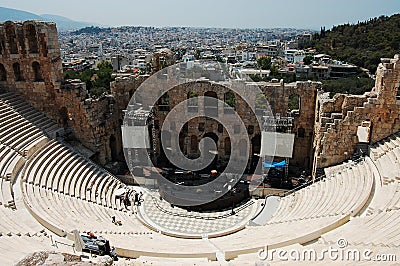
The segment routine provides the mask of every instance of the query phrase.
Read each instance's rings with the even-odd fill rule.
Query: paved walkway
[[[145,222],[163,232],[184,236],[200,236],[217,234],[234,230],[242,226],[247,224],[250,219],[256,214],[257,205],[253,200],[251,200],[234,209],[234,214],[231,213],[231,209],[217,212],[200,212],[190,211],[177,207],[172,207],[166,200],[160,200],[157,192],[148,193],[144,198],[144,200],[138,210]]]

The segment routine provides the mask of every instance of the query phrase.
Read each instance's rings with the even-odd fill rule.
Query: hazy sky
[[[98,23],[111,26],[130,25],[155,26],[177,26],[247,28],[262,28],[283,27],[306,28],[318,29],[322,26],[329,28],[335,25],[349,22],[354,23],[378,16],[400,13],[400,0],[271,0],[157,0],[106,0],[69,0],[65,1],[55,0],[0,0],[0,6],[18,9],[38,14],[46,13],[65,16],[74,20]]]

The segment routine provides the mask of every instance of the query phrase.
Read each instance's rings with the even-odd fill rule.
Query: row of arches
[[[205,96],[204,102],[205,114],[214,117],[218,116],[218,94],[214,91],[208,91],[204,93],[204,98]],[[224,94],[224,99],[223,99],[226,104],[224,107],[224,113],[226,114],[233,113],[236,109],[237,100],[236,95],[230,91]],[[297,94],[293,94],[288,97],[288,102],[287,111],[288,111],[295,115],[299,114],[301,107],[301,96]],[[187,108],[188,112],[198,112],[199,105],[198,100],[198,93],[194,91],[187,92],[187,101],[188,99]],[[257,114],[262,114],[263,111],[267,109],[269,103],[271,104],[270,100],[265,94],[260,94],[255,101],[255,110]],[[160,112],[161,111],[170,111],[170,105],[169,97],[168,93],[164,93],[158,102]]]
[[[31,66],[32,71],[33,75],[33,81],[38,82],[43,81],[43,76],[40,64],[36,61],[34,61]],[[25,81],[24,74],[21,69],[20,63],[16,62],[12,64],[12,71],[14,76],[14,80],[17,81]],[[7,72],[3,64],[0,64],[0,81],[7,81]]]
[[[205,105],[208,106],[215,106],[218,102],[218,97],[216,92],[212,91],[208,91],[204,93],[205,98],[206,97],[213,98],[213,99],[207,99],[206,100]],[[187,95],[188,105],[188,107],[198,107],[198,93],[194,91],[190,91]],[[224,102],[229,106],[233,108],[236,108],[236,98],[233,92],[228,92],[224,94]],[[158,101],[158,105],[164,106],[169,105],[170,102],[168,93],[164,93],[159,99]],[[212,100],[216,99],[216,102]]]
[[[219,106],[217,93],[214,91],[208,91],[204,93],[205,100],[204,98],[204,110],[206,116],[214,117],[218,117],[218,110]],[[225,114],[233,113],[236,109],[236,95],[232,92],[228,92],[224,94],[224,101],[226,104],[223,110]],[[199,108],[198,98],[198,93],[194,91],[191,91],[187,93],[186,97],[188,101],[187,104],[187,108],[188,112],[194,113],[198,112]],[[170,111],[170,105],[169,96],[167,92],[159,98],[158,102],[158,106],[160,111]]]
[[[255,103],[255,109],[257,114],[262,114],[262,111],[266,109],[269,103],[273,108],[274,102],[272,98],[271,100],[269,96],[263,94],[259,94],[256,98]],[[297,114],[300,112],[301,108],[301,98],[299,94],[293,93],[295,94],[291,94],[288,98],[288,102],[287,111],[292,113]]]
[[[202,137],[200,138],[196,135],[192,135],[188,138],[190,139],[187,151],[192,154],[199,153],[199,144],[200,140],[204,137],[208,137],[212,139],[218,147],[219,142],[219,138],[216,134],[212,132],[208,132]],[[230,137],[226,137],[222,139],[224,155],[227,156],[231,155],[232,151],[232,146]],[[168,131],[162,131],[161,133],[163,141],[164,148],[171,148],[171,133]],[[245,139],[241,139],[235,149],[237,149],[239,155],[244,156],[246,153],[247,145]],[[260,153],[260,145],[258,142],[261,140],[261,136],[257,135],[252,140],[253,151]],[[181,150],[184,151],[184,146],[183,135],[180,135],[180,141],[179,145]]]
[[[13,23],[5,23],[4,30],[5,36],[0,36],[5,40],[8,45],[8,53],[13,54],[18,54],[20,49],[20,53],[27,51],[30,53],[38,53],[39,51],[37,32],[35,25],[29,24],[23,27],[17,27],[17,30]],[[7,52],[5,43],[1,41],[0,46],[0,54]],[[26,42],[29,48],[26,50]]]

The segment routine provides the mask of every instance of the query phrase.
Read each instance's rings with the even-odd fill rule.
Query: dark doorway
[[[6,81],[7,79],[7,74],[5,68],[3,64],[0,64],[0,81]]]
[[[204,94],[205,98],[206,97],[204,100],[204,110],[205,116],[210,117],[218,117],[218,100],[217,93],[212,91],[209,91]]]
[[[261,146],[261,136],[262,135],[258,134],[254,137],[252,138],[251,143],[252,147],[252,151],[251,158],[252,158],[251,163],[251,167],[250,172],[254,172],[261,157],[260,158]]]
[[[211,138],[214,142],[216,146],[216,150],[212,150],[206,147],[205,148],[204,152],[208,152],[209,153],[214,154],[214,158],[211,164],[207,167],[206,171],[208,171],[219,168],[218,167],[218,161],[219,157],[218,150],[218,142],[219,138],[218,137],[215,133],[211,132],[207,132],[209,133],[204,134],[203,138]]]
[[[118,153],[117,142],[116,138],[113,134],[112,136],[111,134],[109,144],[111,153],[111,157],[112,161],[117,161],[118,157]]]
[[[60,117],[60,125],[61,123],[64,128],[66,128],[68,125],[68,120],[69,120],[67,108],[66,107],[62,107],[59,111]]]

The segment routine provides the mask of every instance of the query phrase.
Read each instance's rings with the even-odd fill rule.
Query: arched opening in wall
[[[161,137],[162,137],[161,139],[162,145],[165,150],[170,150],[171,148],[171,133],[169,131],[165,131],[165,130],[161,132]]]
[[[14,25],[11,23],[10,23],[5,26],[5,27],[7,39],[7,42],[9,46],[9,53],[12,54],[18,54],[18,49],[16,39],[16,35]]]
[[[168,112],[170,109],[170,101],[168,93],[167,92],[163,94],[158,100],[159,111]]]
[[[204,132],[205,130],[205,123],[204,122],[200,122],[198,125],[198,131],[200,132]]]
[[[68,111],[66,107],[62,107],[59,111],[60,120],[60,124],[62,124],[65,129],[68,125],[69,118]]]
[[[109,144],[111,153],[111,157],[112,161],[117,161],[118,157],[118,153],[117,142],[116,138],[113,134],[112,136],[111,134]]]
[[[239,154],[238,159],[242,161],[247,162],[246,171],[250,170],[248,169],[249,165],[248,166],[249,159],[249,155],[250,151],[249,150],[248,143],[245,139],[241,139],[238,144],[238,148]]]
[[[212,117],[218,117],[218,97],[216,92],[212,91],[208,91],[203,95],[207,98],[204,98],[204,110],[205,116]]]
[[[34,75],[34,80],[35,82],[39,82],[43,81],[43,78],[41,68],[39,63],[35,61],[35,62],[32,63],[32,68]]]
[[[38,53],[38,48],[37,33],[35,27],[35,26],[30,24],[30,25],[27,26],[26,35],[27,40],[28,38],[29,52],[30,53]]]
[[[185,148],[185,136],[184,134],[180,134],[179,137],[179,147],[181,151],[184,155],[187,155],[187,150]]]
[[[26,54],[25,39],[24,32],[23,28],[19,27],[16,31],[18,43],[20,47],[19,46],[20,50],[20,54]]]
[[[188,103],[187,101],[187,106],[188,112],[198,112],[198,96],[197,92],[191,91],[187,94]]]
[[[239,150],[239,154],[242,158],[243,157],[245,156],[248,149],[247,146],[246,141],[245,139],[241,139],[239,142],[238,148]]]
[[[228,92],[224,94],[224,101],[226,105],[224,105],[224,113],[227,114],[233,114],[236,109],[236,100],[235,96],[233,92]]]
[[[187,155],[188,151],[188,150],[185,146],[185,138],[188,137],[189,123],[190,122],[186,122],[183,126],[180,132],[179,133],[179,147],[182,153],[186,155]]]
[[[218,137],[215,133],[211,132],[207,132],[209,133],[204,134],[203,138],[211,138],[215,144],[216,150],[212,149],[209,147],[204,147],[204,152],[213,154],[214,156],[214,158],[212,162],[207,168],[209,170],[213,169],[217,169],[218,160],[220,157],[218,153],[218,142],[219,138]]]
[[[257,165],[261,157],[260,158],[261,146],[261,136],[260,134],[256,134],[251,140],[252,149],[252,153],[251,158],[252,158],[251,163],[251,172],[255,171]]]
[[[221,133],[222,134],[224,130],[224,128],[222,124],[218,123],[217,128],[218,133]]]
[[[300,115],[301,105],[301,99],[299,95],[297,94],[293,94],[289,96],[288,103],[288,111],[291,112],[292,115],[297,116],[295,115]]]
[[[258,94],[255,100],[255,109],[256,115],[263,115],[264,113],[265,110],[266,112],[268,105],[268,101],[265,95],[263,94]]]
[[[161,167],[169,167],[172,165],[167,158],[167,154],[171,152],[171,133],[168,131],[164,131],[166,130],[159,132],[159,146],[160,152],[159,156],[158,165]]]
[[[224,148],[225,156],[227,156],[231,155],[231,141],[229,137],[226,137],[224,141]]]
[[[6,81],[7,79],[7,74],[5,68],[3,64],[0,64],[0,81]]]
[[[198,144],[198,140],[196,135],[192,135],[190,138],[190,150],[191,154],[197,154],[199,153]]]
[[[247,128],[247,133],[250,135],[254,134],[254,126],[253,125],[249,125]]]
[[[297,132],[298,138],[304,138],[305,136],[305,129],[303,128],[298,128]]]
[[[13,69],[15,80],[16,81],[23,81],[23,78],[20,67],[20,64],[16,62],[16,63],[13,64]]]

